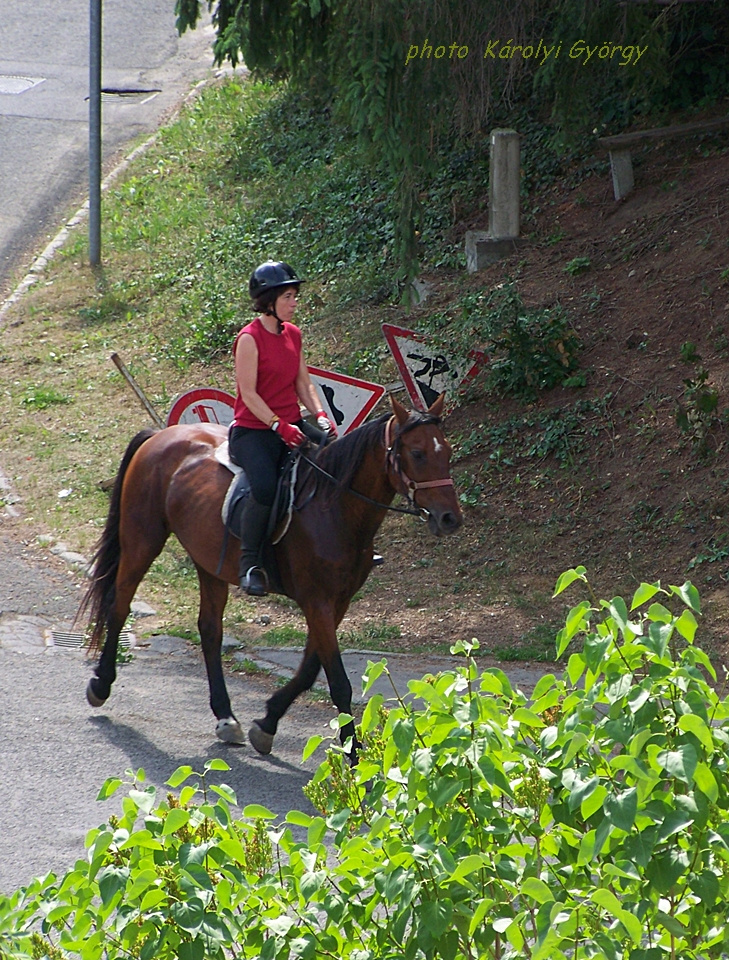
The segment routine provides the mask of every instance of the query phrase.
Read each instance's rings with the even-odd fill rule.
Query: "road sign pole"
[[[91,266],[99,266],[101,261],[100,218],[101,200],[101,74],[102,48],[102,0],[90,0],[89,90],[89,258]]]

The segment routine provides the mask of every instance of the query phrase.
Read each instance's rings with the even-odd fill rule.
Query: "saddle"
[[[294,510],[294,502],[296,498],[296,484],[301,456],[301,449],[290,451],[281,470],[272,507],[262,551],[261,564],[268,577],[269,589],[275,593],[283,593],[276,556],[272,548],[286,536]],[[228,538],[231,534],[241,540],[243,509],[252,489],[244,469],[230,459],[228,441],[224,440],[215,451],[215,459],[233,474],[221,510],[221,517],[225,531],[216,576],[220,575],[228,546]],[[305,422],[304,431],[309,440],[322,444],[327,442],[327,438],[319,430],[310,429]]]
[[[221,507],[221,519],[227,532],[240,539],[242,528],[241,519],[246,500],[250,494],[250,484],[244,469],[230,459],[227,439],[214,452],[215,459],[229,470],[233,475]],[[293,454],[287,458],[280,474],[266,538],[273,544],[278,543],[287,532],[293,509],[299,456]]]

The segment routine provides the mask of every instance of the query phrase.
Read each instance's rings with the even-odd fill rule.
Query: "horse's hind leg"
[[[197,568],[200,585],[200,604],[198,624],[203,654],[205,660],[210,696],[210,706],[217,720],[216,735],[223,741],[240,745],[246,741],[242,728],[233,713],[224,677],[221,655],[222,641],[222,619],[228,596],[228,584],[208,573],[198,566]]]
[[[149,525],[137,530],[135,535],[126,534],[123,538],[119,563],[114,586],[114,600],[106,621],[106,636],[101,655],[93,676],[88,683],[86,693],[89,704],[94,707],[101,707],[110,695],[112,686],[116,678],[116,665],[119,635],[127,619],[136,590],[154,560],[160,553],[168,536],[167,531],[160,526],[154,535]]]

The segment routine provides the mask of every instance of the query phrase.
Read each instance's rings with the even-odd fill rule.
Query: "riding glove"
[[[336,426],[323,410],[320,410],[316,415],[316,422],[319,429],[326,433],[330,433],[335,439],[338,435]]]
[[[291,449],[295,449],[305,441],[306,437],[299,428],[295,425],[290,424],[285,421],[277,419],[272,425],[271,429],[278,433],[281,438]]]

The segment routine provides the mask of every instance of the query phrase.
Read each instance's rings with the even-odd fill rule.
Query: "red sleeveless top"
[[[247,333],[254,338],[258,351],[258,361],[256,391],[275,413],[282,419],[290,423],[298,421],[301,417],[295,383],[300,364],[302,339],[300,329],[287,321],[281,334],[273,334],[266,330],[258,317],[238,332],[233,345],[234,358],[240,336]],[[254,429],[268,429],[268,424],[264,423],[252,414],[242,400],[238,386],[236,392],[233,424]]]

